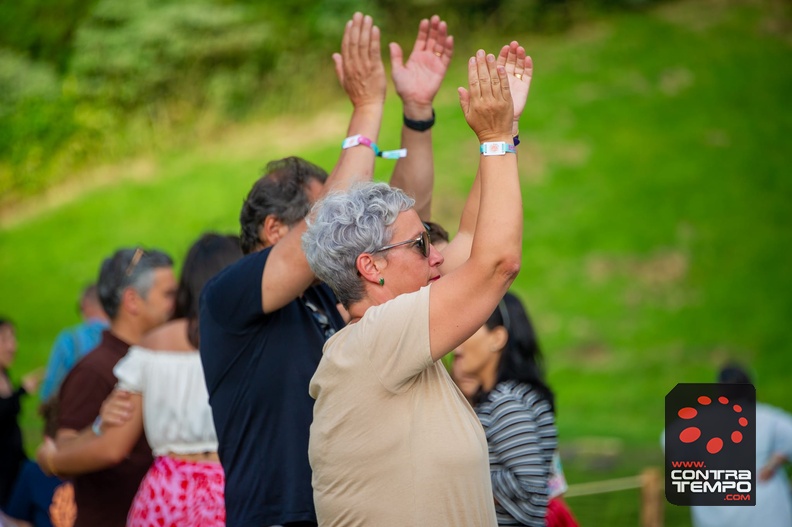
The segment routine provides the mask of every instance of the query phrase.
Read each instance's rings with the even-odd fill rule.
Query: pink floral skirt
[[[128,515],[127,527],[217,527],[225,525],[224,487],[224,473],[220,463],[187,461],[163,456],[157,457],[141,483]]]

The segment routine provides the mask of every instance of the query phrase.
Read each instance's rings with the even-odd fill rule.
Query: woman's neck
[[[494,388],[497,383],[497,373],[500,357],[500,353],[496,354],[493,354],[493,358],[484,365],[478,376],[480,381],[482,390],[486,392],[490,392]]]

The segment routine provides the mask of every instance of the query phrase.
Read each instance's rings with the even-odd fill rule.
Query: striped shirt
[[[486,401],[477,406],[476,411],[485,431],[488,444],[493,493],[496,500],[496,513],[499,526],[518,525],[544,527],[548,496],[547,484],[551,473],[552,457],[557,445],[557,433],[553,411],[541,392],[530,385],[507,381],[498,384],[489,394]]]

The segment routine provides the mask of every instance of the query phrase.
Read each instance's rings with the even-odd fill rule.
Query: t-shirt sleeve
[[[82,361],[71,370],[67,376],[61,388],[59,397],[58,428],[80,430],[90,425],[99,413],[103,401],[108,393],[112,390],[113,386],[108,384],[98,372],[93,371],[91,366]]]
[[[789,414],[777,408],[773,426],[773,442],[771,454],[782,454],[788,461],[792,460],[792,415]]]
[[[374,373],[386,389],[394,393],[400,393],[408,389],[417,376],[433,364],[430,351],[429,336],[429,287],[425,287],[417,292],[401,295],[386,303],[369,309],[365,316],[358,324],[362,324],[359,336],[361,346],[367,348],[369,361]]]
[[[70,334],[66,331],[62,331],[57,337],[53,345],[47,367],[46,372],[39,391],[40,398],[44,401],[55,395],[58,383],[65,376],[73,362],[76,354],[74,348],[74,341]],[[70,357],[72,363],[69,364]]]
[[[496,398],[492,403],[492,421],[487,434],[488,443],[491,454],[497,461],[491,468],[491,477],[494,496],[503,508],[520,522],[532,525],[543,518],[548,501],[547,474],[544,467],[546,454],[543,445],[543,437],[548,431],[543,429],[552,425],[549,403],[542,402],[530,409],[518,398],[509,395]]]
[[[245,257],[227,268],[209,282],[203,290],[201,301],[202,318],[201,323],[202,327],[207,314],[210,318],[206,323],[213,323],[231,332],[242,332],[249,325],[255,323],[264,315],[262,307],[262,290],[261,286],[263,271],[271,249],[269,248]]]
[[[126,391],[137,393],[141,393],[144,391],[145,377],[143,371],[148,353],[136,346],[132,346],[129,351],[116,365],[112,371],[118,380],[117,388]]]

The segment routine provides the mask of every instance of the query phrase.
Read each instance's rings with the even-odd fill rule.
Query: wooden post
[[[660,470],[655,467],[650,467],[643,470],[641,474],[641,527],[663,527],[664,516],[663,480]]]

